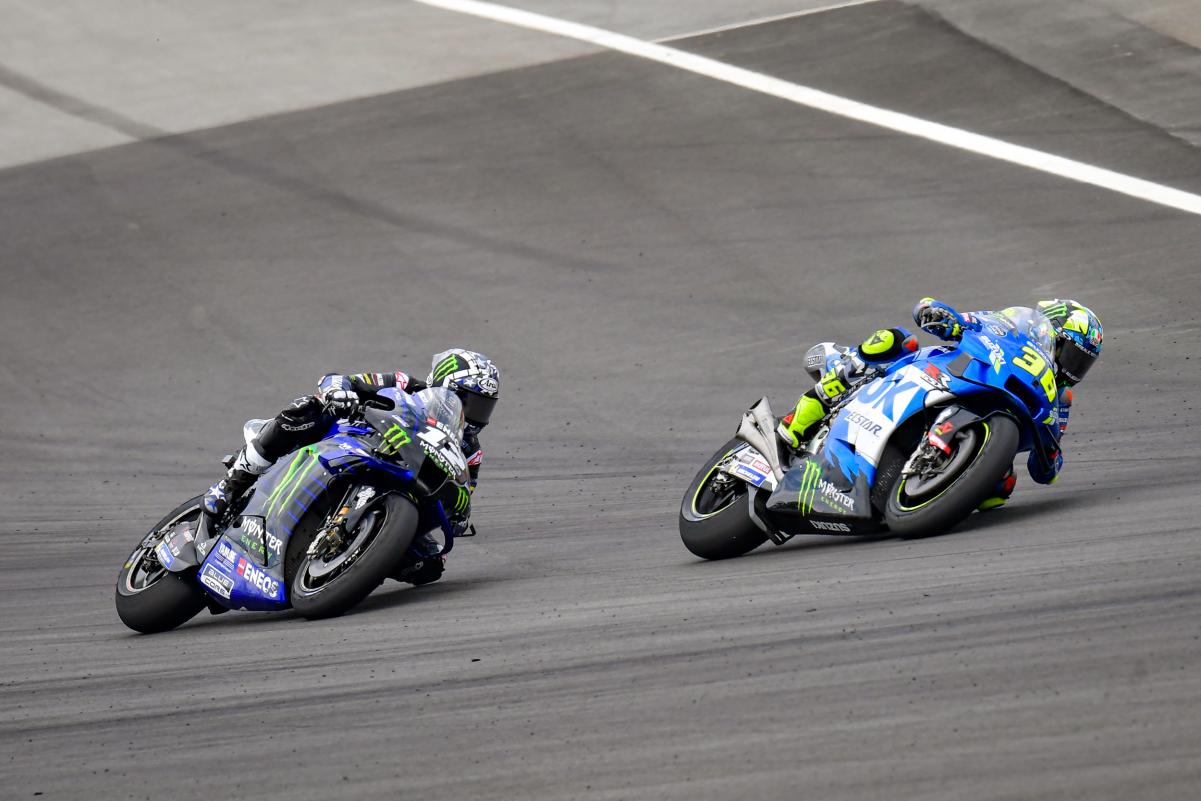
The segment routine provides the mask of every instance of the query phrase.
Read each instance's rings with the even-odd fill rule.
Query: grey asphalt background
[[[1196,799],[1201,792],[1201,561],[1197,548],[1199,220],[1179,212],[853,123],[625,56],[596,54],[469,77],[1,170],[0,543],[0,797],[56,798],[835,799]],[[1098,310],[1106,326],[1105,358],[1077,394],[1062,480],[1046,489],[1023,477],[1011,506],[926,540],[807,538],[725,563],[698,563],[678,543],[675,512],[686,481],[762,392],[783,409],[805,385],[798,358],[817,339],[853,340],[880,324],[902,323],[924,293],[969,309],[1072,294]],[[288,614],[203,616],[169,635],[134,637],[118,623],[111,598],[117,566],[150,523],[213,480],[245,417],[269,415],[329,370],[424,368],[429,354],[451,343],[482,349],[501,362],[505,379],[475,512],[481,535],[457,548],[444,581],[421,589],[388,583],[349,617],[311,624]],[[1201,192],[1201,154],[1180,134],[983,43],[926,10],[887,1],[684,41],[681,46],[793,80]],[[658,30],[692,30],[716,23],[702,18],[660,20]],[[530,35],[491,26],[497,53]],[[439,16],[439,31],[481,24]]]

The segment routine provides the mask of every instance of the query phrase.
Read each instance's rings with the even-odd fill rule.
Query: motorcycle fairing
[[[766,500],[765,506],[774,527],[781,530],[769,533],[777,545],[797,533],[850,534],[862,533],[879,528],[871,512],[870,486],[862,476],[849,492],[842,491],[830,478],[831,468],[810,456],[797,461],[785,474],[779,486]]]
[[[308,509],[327,489],[335,476],[345,472],[369,468],[381,470],[411,480],[411,472],[374,458],[352,434],[367,432],[338,423],[327,439],[301,449],[265,472],[258,480],[240,518],[228,528],[204,560],[199,576],[201,583],[217,603],[230,608],[263,611],[285,608],[289,605],[284,574],[284,558],[289,540]]]
[[[881,455],[894,431],[908,418],[923,411],[927,405],[927,395],[937,391],[940,398],[952,390],[938,365],[948,354],[943,348],[932,348],[920,352],[897,363],[883,376],[864,385],[834,418],[820,452],[823,464],[829,467],[829,479],[846,492],[862,483],[869,488],[873,484]],[[924,369],[915,363],[920,357],[934,367]]]

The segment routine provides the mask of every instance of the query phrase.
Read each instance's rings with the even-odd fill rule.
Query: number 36
[[[1047,368],[1047,362],[1039,353],[1029,346],[1024,346],[1022,355],[1013,358],[1013,363],[1037,378],[1045,392],[1049,402],[1054,402],[1057,395],[1057,389],[1053,371]]]

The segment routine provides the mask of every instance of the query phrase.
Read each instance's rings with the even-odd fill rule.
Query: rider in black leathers
[[[365,397],[387,387],[396,387],[413,394],[431,386],[447,387],[458,395],[463,405],[466,427],[461,447],[470,472],[470,489],[474,492],[484,452],[479,443],[479,433],[488,423],[499,395],[499,369],[482,354],[461,349],[450,349],[434,356],[430,372],[424,382],[402,371],[386,373],[327,374],[319,381],[317,394],[299,398],[266,424],[236,455],[226,475],[209,489],[202,499],[203,510],[219,518],[268,468],[285,455],[322,439],[333,423],[353,413]],[[470,505],[451,515],[451,522],[460,533],[469,527]],[[432,536],[426,535],[422,541],[414,544],[430,559],[441,550]]]

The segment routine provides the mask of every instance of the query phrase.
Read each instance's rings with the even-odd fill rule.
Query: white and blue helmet
[[[429,387],[446,387],[456,392],[462,402],[466,421],[472,426],[483,427],[488,423],[499,396],[500,378],[499,370],[493,362],[480,353],[457,348],[453,348],[433,356],[431,370],[425,381]]]

